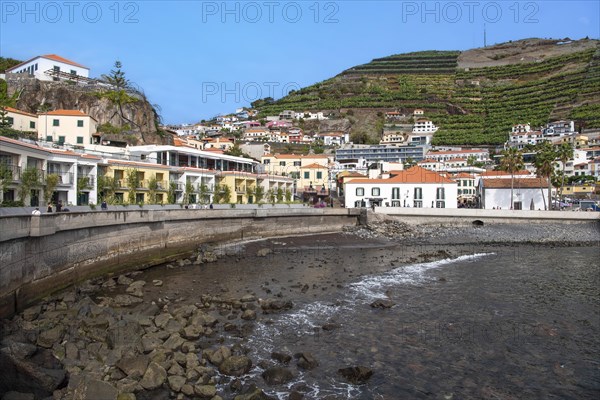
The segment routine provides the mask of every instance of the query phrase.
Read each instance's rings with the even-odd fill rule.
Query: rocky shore
[[[452,227],[413,227],[396,220],[384,219],[363,227],[354,227],[340,234],[296,239],[293,250],[287,243],[272,241],[269,245],[259,242],[231,248],[201,246],[195,254],[162,267],[158,272],[134,272],[87,281],[76,287],[50,297],[9,320],[0,322],[0,368],[4,377],[0,382],[0,399],[5,400],[30,400],[45,399],[62,400],[229,399],[239,400],[272,399],[266,388],[289,383],[295,377],[319,366],[320,355],[305,351],[292,352],[285,348],[274,350],[269,359],[253,359],[243,340],[253,331],[258,321],[267,323],[273,314],[282,313],[295,308],[293,296],[309,296],[312,292],[342,285],[357,275],[373,272],[349,265],[343,270],[313,277],[311,270],[325,270],[330,259],[302,251],[346,246],[341,252],[347,252],[358,240],[364,245],[383,248],[401,243],[430,243],[433,250],[420,248],[403,253],[403,258],[382,259],[380,270],[384,272],[388,265],[445,258],[462,254],[445,245],[511,243],[532,243],[567,246],[598,243],[599,234],[597,224]],[[202,280],[201,274],[190,282],[173,281],[175,289],[163,290],[163,277],[193,269],[201,271],[224,257],[233,270],[222,278],[235,280],[236,268],[241,260],[259,265],[268,265],[271,257],[286,251],[294,255],[298,268],[290,266],[288,285],[265,277],[261,282],[241,282],[233,289]],[[340,361],[338,376],[350,385],[361,385],[369,381],[374,371],[363,365],[346,365]],[[305,387],[288,387],[285,399],[304,399]],[[385,309],[394,305],[389,299],[379,299],[371,305],[374,309]],[[261,381],[243,379],[251,371],[260,373]],[[323,331],[335,330],[338,324],[334,321],[320,326]],[[361,264],[359,255],[350,258],[356,266]]]

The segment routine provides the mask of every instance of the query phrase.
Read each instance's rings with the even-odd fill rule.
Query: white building
[[[77,110],[56,110],[38,115],[38,137],[44,140],[61,144],[82,145],[93,144],[93,136],[97,130],[98,121],[89,115]]]
[[[515,210],[542,210],[546,209],[548,180],[544,178],[531,177],[524,179],[514,179],[512,192],[514,197],[513,204]],[[511,180],[509,176],[508,179],[502,178],[484,178],[480,179],[479,190],[481,197],[481,207],[485,209],[505,209],[509,210],[511,206]]]
[[[29,113],[9,107],[5,107],[6,115],[6,121],[10,126],[13,129],[26,132],[37,132],[37,128],[38,118],[36,114]]]
[[[431,120],[423,119],[418,119],[414,124],[412,132],[414,134],[426,134],[430,133],[431,134],[435,133],[438,129]]]
[[[54,174],[58,176],[58,181],[50,200],[54,205],[60,200],[64,205],[68,205],[97,203],[97,194],[96,187],[98,164],[102,158],[93,155],[77,153],[71,151],[42,147],[37,144],[28,143],[3,137],[0,137],[0,163],[3,169],[10,171],[10,178],[4,193],[0,193],[0,201],[23,201],[25,206],[46,206],[43,195],[48,175]],[[38,176],[37,183],[26,193],[21,193],[22,180],[26,172]]]
[[[435,151],[430,151],[426,154],[426,158],[438,161],[446,161],[457,158],[464,158],[468,160],[470,157],[474,157],[475,160],[484,162],[489,161],[489,154],[488,150],[484,149],[472,149],[464,150],[461,149],[457,150]]]
[[[344,187],[345,201],[345,206],[349,208],[353,207],[380,206],[427,208],[457,208],[457,186],[456,182],[437,173],[415,166],[406,170],[392,173],[388,179],[353,179],[345,183]]]
[[[89,68],[75,62],[54,54],[47,54],[49,55],[38,56],[31,59],[6,70],[6,73],[24,73],[35,77],[36,79],[44,81],[75,80],[79,78],[89,78]]]

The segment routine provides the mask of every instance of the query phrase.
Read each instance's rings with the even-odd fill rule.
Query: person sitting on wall
[[[59,200],[56,206],[56,212],[61,212],[62,210],[62,202],[63,201]]]
[[[36,216],[40,216],[41,214],[41,213],[38,207],[36,207],[35,210],[32,211],[32,215]]]
[[[103,200],[101,204],[101,210],[106,211],[107,209],[107,204],[105,200]]]
[[[49,203],[47,207],[47,211],[48,213],[52,213],[53,212],[53,208],[51,203]]]

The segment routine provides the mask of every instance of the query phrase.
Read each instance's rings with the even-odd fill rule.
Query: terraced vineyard
[[[351,68],[333,78],[299,90],[270,105],[261,108],[261,115],[272,115],[288,109],[297,111],[314,110],[371,109],[375,112],[397,109],[409,114],[415,108],[422,108],[440,129],[434,137],[434,144],[470,145],[499,144],[506,141],[512,124],[527,123],[537,127],[555,119],[574,118],[578,126],[593,128],[600,127],[600,47],[597,40],[583,50],[552,57],[541,57],[534,62],[478,68],[459,68],[457,62],[460,51],[432,51],[395,55],[374,60],[370,63]],[[371,126],[371,135],[376,136],[381,133]]]

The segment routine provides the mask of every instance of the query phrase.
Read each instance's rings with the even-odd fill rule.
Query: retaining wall
[[[0,217],[0,317],[12,315],[50,293],[91,277],[108,273],[143,268],[172,260],[195,250],[203,243],[217,243],[291,235],[324,233],[341,231],[344,226],[356,225],[359,210],[345,209],[315,209],[309,208],[265,209],[258,208],[246,210],[186,210],[144,210],[77,212],[45,214],[39,216],[25,215]]]

